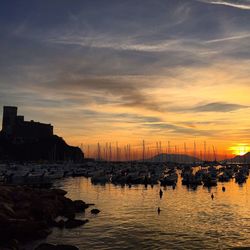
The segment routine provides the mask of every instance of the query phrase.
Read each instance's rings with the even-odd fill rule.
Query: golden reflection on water
[[[57,185],[68,191],[68,196],[73,199],[82,199],[87,202],[96,204],[96,207],[102,211],[97,217],[90,214],[90,209],[87,210],[85,214],[79,215],[80,218],[85,217],[91,221],[83,227],[70,230],[54,230],[53,234],[48,237],[48,242],[57,243],[63,242],[76,245],[81,249],[226,249],[237,246],[250,246],[250,238],[249,240],[250,226],[249,181],[241,187],[233,181],[226,183],[220,183],[209,191],[207,188],[199,187],[195,190],[189,190],[184,186],[182,186],[180,178],[175,190],[171,187],[163,188],[164,193],[161,200],[159,194],[160,186],[149,187],[145,188],[143,185],[129,187],[127,186],[122,187],[109,184],[104,186],[91,184],[90,179],[82,178],[71,178],[58,182]],[[161,212],[158,216],[157,207],[161,207]],[[227,189],[224,193],[222,190],[222,185]],[[210,199],[213,192],[215,199]]]

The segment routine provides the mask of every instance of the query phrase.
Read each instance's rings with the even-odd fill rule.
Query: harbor
[[[124,186],[111,184],[101,185],[93,185],[90,178],[80,177],[62,179],[55,182],[55,187],[68,191],[68,196],[72,199],[82,199],[88,202],[93,202],[102,211],[96,216],[92,215],[89,210],[78,217],[81,219],[88,219],[90,222],[83,226],[70,230],[63,230],[55,228],[45,241],[52,244],[60,244],[60,242],[74,245],[81,249],[131,249],[136,244],[138,248],[149,249],[230,249],[246,246],[250,244],[249,239],[250,228],[249,227],[250,214],[249,207],[249,178],[244,185],[238,185],[232,180],[226,183],[220,183],[215,187],[208,188],[199,186],[194,190],[189,188],[181,183],[181,178],[178,181],[174,190],[172,186],[160,187],[160,185],[148,186],[140,185]],[[164,192],[161,200],[159,194],[160,189]],[[31,248],[37,246],[40,242],[32,244]],[[159,215],[157,211],[159,206],[161,210]],[[226,191],[222,192],[222,187],[225,187]],[[211,198],[212,192],[214,196],[213,201]]]
[[[114,244],[121,244],[122,237],[117,235],[116,226],[125,232],[127,239],[136,240],[129,236],[129,230],[142,230],[148,235],[146,239],[154,245],[154,249],[165,249],[166,245],[160,246],[161,235],[176,234],[183,247],[178,246],[174,239],[169,240],[168,245],[177,249],[185,249],[186,243],[189,250],[204,246],[208,249],[215,244],[209,232],[204,232],[200,235],[195,231],[198,221],[190,224],[186,221],[188,217],[196,218],[196,216],[201,219],[201,223],[206,225],[206,230],[214,230],[212,221],[216,219],[221,215],[221,224],[225,223],[225,218],[231,221],[235,208],[243,209],[243,205],[248,203],[249,166],[245,164],[217,165],[203,165],[150,162],[103,162],[91,161],[77,164],[70,163],[38,164],[1,164],[0,168],[1,178],[0,188],[19,190],[35,190],[31,192],[51,192],[62,189],[59,193],[66,194],[67,198],[78,201],[80,207],[76,219],[72,221],[75,217],[68,214],[67,210],[50,210],[46,216],[54,216],[52,221],[48,221],[49,227],[41,228],[41,238],[30,233],[34,225],[21,223],[26,228],[17,247],[23,246],[27,249],[37,249],[44,244],[59,245],[65,242],[79,249],[89,248],[98,249],[104,236],[91,239],[91,234],[99,230],[106,230],[106,223],[112,224],[111,237],[115,242],[110,245],[106,240],[104,249],[114,249]],[[226,241],[217,242],[217,246],[222,249],[238,246],[237,238],[228,240],[226,235]],[[182,218],[185,222],[180,228],[176,227],[180,221],[175,223],[168,220],[171,213],[178,221]],[[186,230],[186,226],[190,226],[195,235],[181,234],[182,230]],[[95,209],[88,210],[88,203],[96,206],[98,215],[94,215]],[[157,243],[153,240],[155,232],[160,232]],[[75,231],[80,238],[68,237]],[[163,228],[156,228],[155,223],[165,224]],[[47,199],[48,205],[52,208],[54,203]],[[128,240],[123,249],[128,249],[130,244]],[[16,206],[7,205],[16,212]],[[146,226],[142,229],[139,227],[140,223]],[[88,244],[83,238],[87,234]],[[192,246],[188,245],[189,240],[193,241]],[[63,215],[64,220],[60,220],[59,215]],[[173,223],[171,227],[167,227],[167,223]],[[136,237],[145,237],[138,233]],[[37,195],[33,194],[34,199],[38,199]],[[115,226],[111,223],[122,223]],[[9,210],[1,210],[3,214]],[[131,224],[126,221],[133,222],[133,229]],[[247,215],[243,213],[247,222]],[[234,192],[238,192],[235,198]],[[216,231],[215,236],[220,233]],[[23,204],[28,204],[23,200]],[[29,205],[31,210],[33,206]]]
[[[250,0],[73,0],[9,0],[1,2],[0,15],[0,244],[0,250],[250,250],[250,48]]]
[[[176,186],[178,179],[181,179],[182,184],[194,189],[201,185],[207,187],[217,186],[217,182],[228,182],[232,180],[239,184],[244,184],[248,178],[249,174],[249,164],[230,164],[226,165],[214,164],[209,165],[189,164],[185,164],[157,162],[104,162],[93,161],[84,163],[46,164],[0,164],[0,183],[10,185],[25,185],[41,187],[51,187],[56,180],[65,178],[82,176],[90,179],[92,184],[101,184],[99,185],[111,184],[124,186],[125,185],[131,186],[141,184],[146,186],[152,186],[160,184],[162,186]]]

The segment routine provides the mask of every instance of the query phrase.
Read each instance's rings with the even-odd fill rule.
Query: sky
[[[149,145],[155,145],[155,141],[161,141],[163,145],[170,141],[172,145],[182,145],[186,141],[188,150],[192,150],[194,140],[201,149],[205,140],[208,145],[214,145],[219,152],[227,153],[238,144],[246,149],[250,142],[250,0],[187,0],[52,0],[21,0],[2,0],[0,11],[0,106],[9,105],[18,106],[20,114],[25,115],[26,120],[33,120],[53,124],[55,133],[63,137],[71,145],[94,145],[107,142],[140,146],[142,139]]]

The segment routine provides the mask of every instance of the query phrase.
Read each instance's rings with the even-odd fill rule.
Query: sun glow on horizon
[[[249,152],[250,150],[250,146],[247,144],[238,144],[234,146],[232,146],[228,149],[233,153],[231,154],[242,156]]]

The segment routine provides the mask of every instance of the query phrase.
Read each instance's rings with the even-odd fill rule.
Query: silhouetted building
[[[46,124],[38,122],[34,122],[33,120],[29,121],[24,121],[24,116],[18,116],[17,113],[17,107],[5,106],[3,108],[3,112],[2,131],[3,135],[8,137],[17,142],[21,141],[19,142],[30,140],[34,140],[46,137],[52,136],[53,134],[53,126],[50,124]]]
[[[43,160],[50,161],[69,161],[80,162],[84,160],[84,154],[79,147],[70,146],[60,137],[53,134],[53,126],[50,124],[46,124],[32,121],[25,121],[23,116],[17,115],[17,107],[5,106],[4,105],[3,112],[2,131],[0,131],[0,160],[13,161],[39,161]]]
[[[7,135],[10,136],[14,133],[14,128],[16,123],[17,117],[17,107],[10,107],[4,106],[3,109],[3,113],[2,128],[2,132]]]

